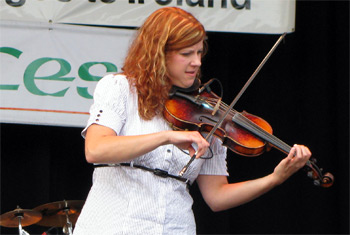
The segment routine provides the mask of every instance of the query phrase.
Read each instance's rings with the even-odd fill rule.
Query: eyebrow
[[[183,48],[185,49],[180,49],[179,52],[191,52],[200,51],[204,51],[204,48],[201,48],[197,50],[188,48],[189,49]]]

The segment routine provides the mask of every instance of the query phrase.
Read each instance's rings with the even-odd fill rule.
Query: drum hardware
[[[42,226],[55,227],[62,227],[64,234],[71,235],[73,230],[73,226],[76,222],[80,214],[82,208],[84,204],[84,200],[73,200],[69,201],[63,200],[65,201],[60,201],[46,204],[39,206],[32,210],[42,213],[42,218],[37,224]]]
[[[42,226],[46,226],[51,227],[48,231],[54,228],[61,227],[64,234],[68,235],[72,235],[74,226],[80,214],[82,208],[84,204],[84,200],[72,200],[68,201],[64,200],[65,201],[61,201],[50,203],[45,204],[37,207],[32,210],[26,209],[22,209],[18,206],[15,210],[0,215],[0,226],[9,227],[18,227],[19,235],[29,235],[29,233],[22,228],[28,226],[35,224]]]
[[[42,219],[42,215],[40,212],[32,210],[25,209],[21,209],[18,205],[17,207],[18,208],[14,210],[6,213],[0,216],[0,225],[6,227],[18,227],[19,233],[19,235],[29,235],[29,233],[22,228],[36,223]]]

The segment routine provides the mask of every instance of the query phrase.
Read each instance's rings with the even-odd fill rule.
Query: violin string
[[[262,138],[263,138],[275,146],[279,148],[287,153],[291,150],[290,146],[285,143],[275,136],[263,129],[259,126],[243,115],[241,113],[237,112],[237,116],[240,121],[240,123],[237,123],[243,125],[249,128],[249,127],[253,129],[255,132],[260,134]]]
[[[230,113],[233,117],[236,113],[241,125],[245,126],[248,129],[252,129],[256,133],[260,134],[260,136],[275,146],[288,153],[290,151],[291,147],[287,144],[275,136],[263,129],[255,123],[240,113],[235,110],[231,109]],[[221,102],[220,106],[220,110],[225,111],[227,110],[228,106],[227,104]],[[211,98],[206,98],[206,100],[210,103],[208,103],[212,108],[212,103],[216,103],[217,99]]]
[[[271,143],[283,150],[288,154],[290,152],[291,148],[291,146],[290,146],[275,136],[269,133],[263,129],[259,126],[243,115],[241,113],[237,112],[239,119],[249,125],[256,127],[256,131],[257,131],[263,134],[271,140]],[[316,176],[320,179],[322,178],[322,170],[318,168],[318,166],[313,162],[309,160],[306,163],[306,164]]]

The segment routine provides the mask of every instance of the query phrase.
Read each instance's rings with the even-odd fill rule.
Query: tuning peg
[[[315,186],[320,186],[321,185],[320,180],[314,180],[313,182]]]
[[[314,178],[314,174],[313,171],[309,171],[308,170],[307,175],[309,178]]]

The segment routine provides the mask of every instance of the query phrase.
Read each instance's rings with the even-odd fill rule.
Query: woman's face
[[[183,88],[187,88],[191,86],[194,82],[201,65],[201,60],[203,52],[203,41],[200,42],[192,46],[188,47],[175,51],[171,51],[167,53],[166,57],[166,61],[167,73],[172,84],[173,85]]]

